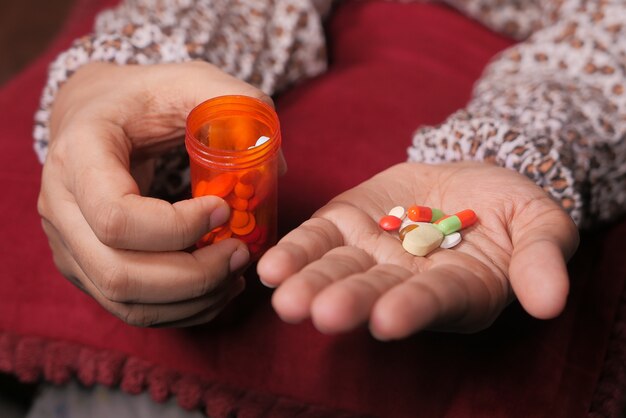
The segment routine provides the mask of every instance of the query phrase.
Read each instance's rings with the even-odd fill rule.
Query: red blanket
[[[13,373],[27,382],[42,378],[59,384],[74,376],[87,384],[119,385],[133,394],[147,389],[157,401],[174,394],[185,408],[203,407],[211,417],[302,416],[342,416],[362,414],[393,417],[435,416],[544,417],[618,416],[623,409],[626,355],[626,262],[621,238],[626,234],[626,221],[583,237],[583,246],[571,263],[572,289],[567,309],[558,319],[542,322],[529,318],[517,304],[510,307],[489,330],[473,335],[423,333],[401,342],[377,343],[364,329],[336,337],[320,335],[308,322],[295,326],[282,323],[271,309],[269,292],[250,274],[248,288],[215,323],[191,329],[140,329],[123,324],[57,274],[35,208],[41,170],[31,149],[32,118],[44,80],[47,63],[75,37],[89,30],[94,13],[106,3],[100,0],[81,0],[65,29],[48,53],[0,91],[0,178],[5,189],[0,206],[0,371]],[[290,171],[280,184],[281,229],[283,233],[305,219],[332,196],[403,159],[413,130],[419,125],[438,123],[468,100],[471,88],[488,59],[511,43],[449,9],[437,5],[355,1],[343,4],[328,24],[332,65],[328,74],[300,85],[277,99]]]

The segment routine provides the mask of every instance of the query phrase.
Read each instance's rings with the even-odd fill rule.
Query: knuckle
[[[148,327],[156,324],[160,322],[160,317],[158,309],[151,309],[145,305],[131,305],[122,309],[118,316],[121,320],[130,325],[138,327]]]
[[[109,203],[98,208],[94,219],[93,230],[99,240],[104,244],[110,247],[115,247],[120,244],[127,228],[127,217],[124,208],[118,203]]]
[[[106,299],[114,302],[125,303],[132,301],[131,292],[130,279],[124,268],[118,265],[117,267],[111,267],[107,272],[103,273],[101,278],[95,282],[98,289]]]
[[[47,219],[48,209],[48,205],[43,192],[40,192],[40,193],[37,200],[37,210],[40,217],[44,219]]]
[[[194,234],[194,230],[192,226],[188,220],[184,216],[177,212],[174,206],[172,206],[174,212],[174,216],[172,217],[174,237],[176,237],[176,244],[178,248],[184,248],[190,241]]]

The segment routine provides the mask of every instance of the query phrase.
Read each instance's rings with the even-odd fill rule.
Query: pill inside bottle
[[[190,172],[193,197],[212,195],[225,199],[231,209],[231,215],[228,222],[217,227],[201,238],[199,246],[209,245],[231,237],[239,239],[247,244],[253,259],[257,259],[267,249],[276,242],[277,230],[277,191],[278,157],[281,141],[279,119],[273,108],[258,99],[245,96],[221,96],[203,102],[191,111],[187,119],[185,144],[190,158]]]

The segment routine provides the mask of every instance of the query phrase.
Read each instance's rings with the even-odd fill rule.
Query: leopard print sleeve
[[[71,48],[60,55],[50,66],[48,80],[41,98],[40,107],[35,116],[34,145],[40,161],[44,162],[49,138],[48,122],[51,108],[58,89],[80,66],[93,61],[103,61],[121,64],[149,64],[203,60],[213,63],[232,75],[254,85],[271,94],[300,79],[319,74],[326,69],[325,43],[318,9],[327,9],[329,0],[124,0],[118,7],[102,13],[98,16],[93,33],[75,41]]]
[[[580,226],[611,219],[626,211],[626,3],[622,0],[559,0],[558,5],[545,14],[553,21],[520,23],[517,27],[531,28],[543,24],[525,41],[505,51],[492,61],[475,87],[472,99],[466,109],[458,111],[438,127],[425,127],[418,130],[409,149],[409,160],[432,163],[448,161],[475,160],[491,162],[523,173],[551,194]],[[503,22],[491,26],[506,26]]]

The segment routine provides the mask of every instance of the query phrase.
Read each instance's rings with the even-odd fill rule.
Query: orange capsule
[[[245,236],[249,234],[255,229],[256,225],[256,221],[254,215],[250,213],[246,212],[245,212],[248,216],[248,220],[246,224],[241,226],[242,227],[234,227],[231,223],[231,229],[233,233],[239,236]]]
[[[407,211],[407,215],[409,219],[415,222],[434,222],[444,216],[443,212],[439,209],[422,206],[415,205],[410,207]]]

